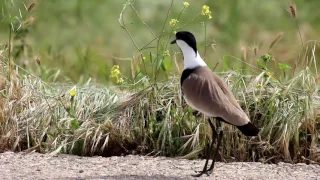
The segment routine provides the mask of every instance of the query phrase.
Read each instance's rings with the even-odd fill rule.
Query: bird
[[[239,104],[226,83],[212,71],[201,57],[197,49],[197,45],[195,37],[190,31],[180,31],[175,34],[175,38],[170,44],[177,44],[183,55],[183,59],[184,69],[181,76],[180,83],[183,96],[186,103],[194,109],[204,114],[207,118],[212,131],[212,140],[210,146],[208,142],[208,151],[205,164],[203,170],[192,176],[199,177],[204,174],[211,175],[213,170],[216,159],[223,135],[223,132],[221,128],[221,122],[236,126],[245,136],[256,136],[259,134],[259,130],[250,120]],[[208,163],[213,150],[213,145],[217,138],[218,138],[216,147],[212,159],[212,163],[208,169]],[[214,126],[212,119],[215,119],[216,123],[216,130]]]

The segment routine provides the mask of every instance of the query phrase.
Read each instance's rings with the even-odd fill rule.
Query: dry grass
[[[153,86],[138,92],[112,90],[108,88],[90,83],[73,87],[65,84],[47,84],[40,79],[31,75],[12,76],[10,85],[1,91],[4,95],[1,111],[4,116],[1,122],[1,150],[28,151],[34,151],[56,153],[69,153],[83,155],[89,155],[98,154],[107,156],[134,153],[174,156],[183,156],[187,158],[195,158],[203,155],[207,141],[211,139],[210,133],[205,117],[196,113],[186,105],[182,98],[178,79],[174,77],[167,83]],[[270,76],[265,76],[264,72],[256,76],[246,75],[236,72],[219,74],[228,82],[240,103],[249,115],[254,123],[262,129],[259,137],[250,139],[243,136],[232,126],[224,125],[225,135],[223,140],[224,144],[221,153],[221,159],[226,160],[273,162],[283,161],[296,162],[319,161],[319,155],[316,151],[319,145],[319,121],[317,120],[320,102],[318,91],[313,73],[307,68],[285,83],[281,83]],[[73,89],[78,93],[72,98],[69,93],[69,89]]]

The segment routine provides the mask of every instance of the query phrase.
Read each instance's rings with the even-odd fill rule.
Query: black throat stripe
[[[185,69],[182,74],[181,77],[180,82],[181,88],[183,83],[183,82],[187,77],[188,79],[188,77],[191,73],[195,71],[196,68],[192,69]]]

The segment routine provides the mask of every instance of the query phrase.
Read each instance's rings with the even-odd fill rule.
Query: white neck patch
[[[184,69],[193,69],[200,66],[207,66],[207,65],[202,58],[201,58],[199,53],[194,51],[193,48],[188,45],[185,41],[181,40],[176,40],[177,45],[179,46],[183,54],[184,60]]]

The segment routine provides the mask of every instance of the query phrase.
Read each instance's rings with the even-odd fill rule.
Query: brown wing
[[[247,116],[241,108],[232,94],[228,87],[226,83],[217,76],[207,67],[199,67],[192,73],[183,81],[182,88],[183,93],[186,101],[190,106],[199,111],[210,117],[221,117],[226,121],[237,126],[241,126],[246,124],[250,121]]]
[[[213,76],[214,80],[217,84],[225,96],[227,99],[228,97],[229,102],[234,106],[239,109],[241,109],[240,105],[239,104],[233,95],[227,84],[220,78],[215,74],[216,73],[211,72],[212,76]]]

